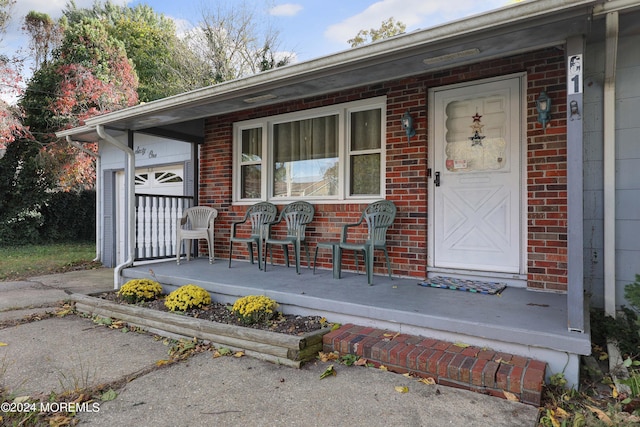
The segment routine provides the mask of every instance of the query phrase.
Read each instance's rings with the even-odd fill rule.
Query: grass
[[[84,243],[63,243],[40,245],[31,245],[12,247],[0,247],[0,281],[19,280],[38,275],[55,273],[79,269],[85,269],[100,266],[92,261],[95,257],[95,243],[91,242]]]

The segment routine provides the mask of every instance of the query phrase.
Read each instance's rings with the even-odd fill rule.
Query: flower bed
[[[322,348],[322,337],[331,330],[324,328],[299,335],[293,335],[217,322],[129,304],[121,304],[96,297],[72,293],[70,300],[74,301],[77,311],[93,316],[116,318],[153,333],[172,338],[196,338],[207,341],[216,346],[222,346],[235,350],[244,350],[246,355],[281,364],[298,368],[306,361],[313,359]]]

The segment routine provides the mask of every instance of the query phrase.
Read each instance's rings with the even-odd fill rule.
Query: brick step
[[[545,376],[546,363],[533,359],[473,346],[469,346],[422,337],[396,333],[391,331],[347,324],[323,336],[323,352],[337,352],[341,355],[352,354],[365,358],[375,366],[385,365],[389,371],[400,373],[410,373],[424,378],[431,377],[439,384],[468,390],[502,398],[506,398],[504,391],[514,394],[522,403],[538,406],[540,405]]]

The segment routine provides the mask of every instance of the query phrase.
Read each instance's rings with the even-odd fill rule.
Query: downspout
[[[603,164],[604,178],[603,182],[604,212],[604,296],[605,314],[615,318],[616,314],[616,241],[615,237],[616,223],[615,197],[616,188],[615,173],[616,161],[615,154],[616,140],[615,135],[616,69],[617,51],[619,27],[617,10],[606,14],[605,68],[603,106],[604,111],[603,118],[603,137],[604,141]]]
[[[66,140],[69,144],[77,148],[83,152],[95,158],[96,160],[96,215],[96,256],[93,260],[94,262],[101,261],[102,235],[103,225],[101,212],[102,202],[102,180],[100,179],[101,157],[99,154],[87,149],[79,142],[73,141],[69,135],[67,135]]]
[[[127,166],[125,169],[125,176],[127,200],[127,217],[126,226],[128,247],[127,252],[127,259],[121,264],[115,267],[114,272],[114,289],[118,289],[120,284],[119,281],[121,271],[127,267],[133,265],[135,248],[135,233],[133,228],[135,221],[135,183],[133,177],[135,170],[135,155],[133,150],[125,144],[123,144],[104,131],[104,125],[97,125],[96,128],[97,133],[101,139],[113,145],[127,154]]]

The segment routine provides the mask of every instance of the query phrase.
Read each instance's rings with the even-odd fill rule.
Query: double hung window
[[[289,114],[236,123],[234,127],[234,201],[305,199],[330,200],[361,199],[378,199],[384,194],[384,147],[386,98],[382,97],[371,100],[355,102]]]

